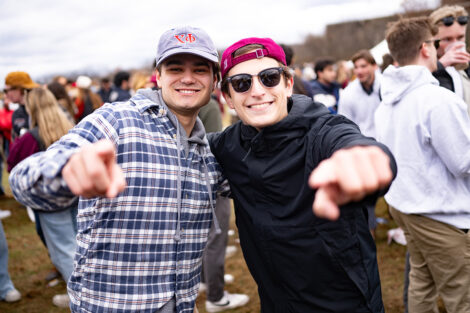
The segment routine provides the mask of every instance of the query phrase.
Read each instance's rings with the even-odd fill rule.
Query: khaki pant
[[[413,313],[438,313],[437,302],[437,295],[441,297],[448,313],[470,313],[470,234],[444,223],[420,215],[410,214],[404,214],[393,208],[390,208],[390,213],[398,225],[404,230],[410,255],[410,279],[408,295],[408,312]]]

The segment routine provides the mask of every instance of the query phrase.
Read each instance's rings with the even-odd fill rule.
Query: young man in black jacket
[[[212,151],[220,163],[229,182],[234,200],[241,245],[250,271],[258,285],[262,313],[311,312],[384,312],[374,243],[368,229],[366,205],[376,201],[377,196],[384,193],[396,173],[395,161],[387,148],[372,139],[363,136],[356,125],[342,116],[332,114],[322,105],[305,96],[292,94],[293,80],[286,66],[285,55],[281,48],[269,38],[246,38],[227,48],[222,57],[222,90],[229,106],[235,109],[241,120],[221,133],[213,134],[209,139]]]

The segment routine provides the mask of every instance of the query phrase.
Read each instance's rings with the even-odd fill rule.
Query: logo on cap
[[[181,43],[191,43],[196,41],[196,37],[193,34],[189,33],[187,34],[183,34],[175,35],[174,37]]]

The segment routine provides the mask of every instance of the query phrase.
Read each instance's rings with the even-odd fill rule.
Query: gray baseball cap
[[[156,57],[156,65],[158,65],[167,58],[173,55],[184,53],[193,54],[204,58],[214,63],[218,63],[218,53],[212,41],[207,33],[203,30],[199,28],[189,26],[180,27],[171,29],[162,34],[159,41]]]

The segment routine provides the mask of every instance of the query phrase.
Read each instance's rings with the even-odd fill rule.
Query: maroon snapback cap
[[[246,38],[239,41],[228,47],[224,52],[222,56],[221,65],[221,70],[222,78],[226,77],[225,76],[231,68],[240,63],[249,60],[257,58],[268,57],[274,58],[286,66],[286,61],[285,54],[282,48],[271,39],[269,38],[260,38],[252,37],[250,38]],[[233,55],[234,52],[240,48],[251,44],[258,44],[263,46],[263,49],[258,49],[252,52],[235,57]]]

